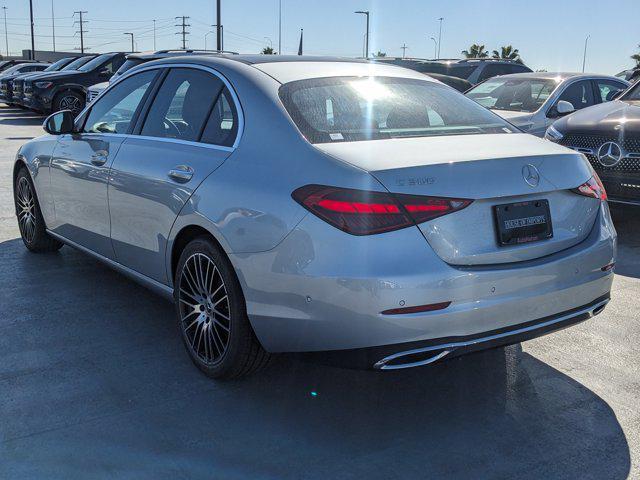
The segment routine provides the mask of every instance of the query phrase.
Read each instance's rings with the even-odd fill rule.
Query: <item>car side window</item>
[[[177,68],[170,70],[152,103],[140,135],[164,138],[171,138],[189,141],[197,141],[212,111],[214,104],[218,99],[224,87],[223,82],[212,74],[202,70],[187,68]]]
[[[616,94],[626,88],[624,84],[616,82],[609,80],[595,80],[596,87],[597,101],[600,102],[606,102],[611,101]]]
[[[134,75],[121,81],[96,101],[89,112],[84,124],[83,133],[127,133],[132,120],[136,111],[139,107],[145,94],[158,72],[151,70]]]
[[[576,110],[578,110],[593,105],[595,101],[589,80],[582,80],[569,85],[559,97],[558,101],[566,101],[571,103]]]
[[[228,89],[225,87],[220,94],[218,99],[214,105],[204,130],[202,134],[201,141],[205,143],[231,147],[234,143],[238,130],[238,116],[234,102]]]
[[[100,71],[111,75],[116,72],[125,61],[124,57],[120,56],[115,56],[101,67]]]
[[[496,76],[501,75],[512,73],[512,71],[509,67],[511,65],[497,64],[487,64],[484,68],[480,75],[479,80],[480,81]]]

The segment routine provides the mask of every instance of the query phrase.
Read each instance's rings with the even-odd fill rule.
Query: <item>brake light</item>
[[[409,227],[462,209],[471,204],[472,200],[398,194],[332,187],[320,185],[307,185],[296,190],[292,194],[293,199],[314,214],[331,225],[352,235],[367,235],[381,233]]]
[[[607,200],[607,196],[606,191],[598,175],[596,173],[586,182],[575,189],[573,189],[574,192],[584,196],[595,198],[603,201]]]

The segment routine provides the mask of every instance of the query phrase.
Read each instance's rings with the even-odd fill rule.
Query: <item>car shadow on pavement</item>
[[[625,479],[630,471],[629,445],[614,412],[604,400],[576,380],[514,346],[467,356],[426,368],[391,372],[376,372],[333,368],[280,355],[269,369],[246,379],[219,383],[204,377],[189,360],[181,344],[171,305],[87,256],[66,247],[56,254],[38,255],[26,252],[19,238],[0,243],[0,453],[0,478],[15,478],[365,478],[590,478]]]
[[[34,126],[41,125],[44,120],[45,116],[32,111],[8,107],[0,107],[0,125],[23,126]]]
[[[618,252],[615,273],[621,275],[628,277],[640,278],[640,207],[615,206],[611,208],[611,212],[618,235]]]

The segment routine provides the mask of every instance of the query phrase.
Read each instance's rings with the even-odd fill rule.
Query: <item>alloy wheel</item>
[[[33,243],[36,231],[35,199],[31,185],[26,177],[20,177],[17,187],[16,200],[17,213],[20,230],[25,240],[29,243]]]
[[[61,98],[59,106],[60,106],[60,110],[70,110],[74,114],[79,113],[82,107],[80,99],[72,95],[68,95]]]
[[[221,360],[225,353],[229,344],[230,324],[230,306],[226,287],[219,270],[208,256],[202,253],[195,253],[188,258],[184,264],[180,277],[178,296],[181,328],[191,350],[201,361],[207,365],[215,364]]]

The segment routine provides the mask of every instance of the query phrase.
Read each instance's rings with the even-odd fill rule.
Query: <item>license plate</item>
[[[542,200],[535,200],[494,206],[495,215],[499,245],[503,246],[514,245],[538,241],[553,237],[553,232],[550,212],[548,200],[540,199]]]

